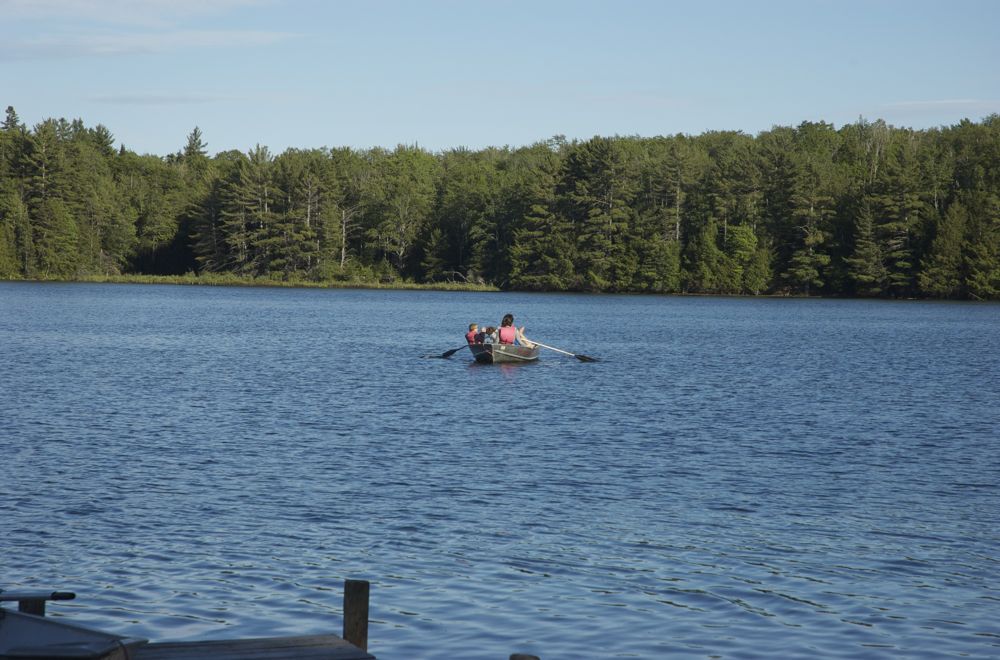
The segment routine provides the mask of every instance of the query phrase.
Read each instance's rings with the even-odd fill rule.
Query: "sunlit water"
[[[370,649],[381,658],[505,658],[514,651],[554,658],[641,657],[802,658],[999,657],[1000,641],[1000,305],[944,303],[358,291],[0,283],[0,586],[76,590],[78,600],[50,606],[50,612],[79,623],[159,641],[339,632],[343,579],[366,578],[372,582]],[[420,357],[460,346],[468,322],[494,323],[509,310],[536,340],[601,359],[590,364],[547,350],[536,365],[476,366],[464,350],[447,360]]]

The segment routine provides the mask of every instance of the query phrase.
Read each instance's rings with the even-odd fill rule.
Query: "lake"
[[[340,632],[343,579],[371,580],[370,650],[383,660],[442,657],[497,660],[517,651],[555,658],[798,658],[999,657],[1000,641],[1000,305],[964,303],[7,283],[0,283],[0,587],[75,590],[78,600],[51,605],[50,612],[78,623],[158,641]],[[476,366],[465,349],[448,359],[422,358],[461,346],[469,322],[496,325],[506,311],[539,342],[601,359],[590,364],[547,350],[535,365]]]

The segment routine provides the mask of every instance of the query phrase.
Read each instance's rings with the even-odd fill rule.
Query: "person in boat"
[[[484,330],[482,334],[482,339],[480,343],[488,344],[492,344],[496,343],[496,328],[492,326],[487,326]]]
[[[500,327],[497,332],[498,338],[498,343],[503,344],[526,345],[531,345],[523,335],[524,327],[518,328],[514,325],[514,318],[512,314],[506,314],[503,318]]]
[[[478,330],[478,324],[472,322],[469,326],[469,330],[465,336],[468,344],[478,343],[482,343],[482,339],[480,338],[480,334]]]

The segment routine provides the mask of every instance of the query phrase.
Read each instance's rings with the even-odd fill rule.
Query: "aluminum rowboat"
[[[538,359],[540,349],[537,345],[531,347],[507,344],[468,344],[469,348],[476,362],[484,364],[517,363],[532,362]]]

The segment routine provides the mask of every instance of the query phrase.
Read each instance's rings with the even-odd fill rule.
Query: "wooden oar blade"
[[[451,357],[455,353],[466,347],[464,346],[449,350],[441,354],[426,354],[420,357],[428,359],[446,359]]]
[[[559,353],[577,358],[580,362],[597,362],[598,359],[586,355],[576,354],[555,347],[549,346],[540,342],[529,340],[536,345]]]

